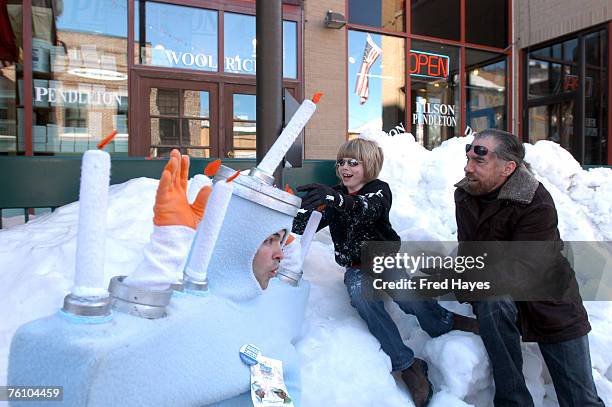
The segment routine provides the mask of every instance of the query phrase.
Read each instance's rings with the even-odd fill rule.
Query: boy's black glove
[[[328,205],[337,209],[345,210],[353,207],[354,203],[353,197],[341,193],[326,185],[316,183],[301,186],[297,188],[297,192],[308,192],[302,198],[302,203],[301,208],[308,210],[316,209],[322,205]]]

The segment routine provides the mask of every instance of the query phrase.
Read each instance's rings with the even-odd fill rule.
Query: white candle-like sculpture
[[[110,171],[110,156],[107,152],[100,150],[89,150],[84,153],[82,160],[79,201],[79,211],[74,286],[71,293],[77,297],[88,298],[107,297],[108,293],[104,280],[104,264],[106,225]]]
[[[207,269],[228,207],[232,196],[233,188],[232,180],[238,175],[238,173],[226,180],[220,180],[214,186],[206,207],[204,216],[198,227],[184,270],[184,280],[187,282],[195,282],[202,283],[207,280]]]
[[[269,175],[272,175],[300,133],[315,111],[318,102],[322,94],[317,92],[311,100],[304,100],[285,128],[257,167],[257,169]]]
[[[302,265],[309,250],[310,246],[322,217],[322,213],[318,211],[312,211],[310,217],[302,235],[301,242],[301,257]]]

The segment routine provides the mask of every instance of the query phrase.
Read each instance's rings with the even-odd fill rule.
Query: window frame
[[[608,42],[606,50],[607,55],[602,56],[604,64],[608,64],[608,71],[606,76],[607,84],[607,89],[601,88],[602,93],[606,91],[612,91],[612,85],[611,81],[612,69],[611,65],[612,59],[611,45],[612,37],[612,22],[597,25],[578,32],[569,34],[532,46],[528,46],[522,51],[520,65],[523,73],[520,83],[522,112],[520,129],[525,137],[524,141],[529,142],[529,110],[534,107],[554,105],[574,100],[575,106],[575,113],[573,129],[573,136],[577,143],[577,149],[578,161],[583,165],[585,157],[585,120],[586,84],[586,70],[585,39],[588,35],[601,31]],[[530,53],[563,43],[574,38],[578,40],[578,62],[557,59],[552,57],[539,57],[534,59],[558,64],[578,67],[579,75],[578,91],[529,98],[529,69]],[[611,111],[612,99],[608,93],[607,108],[607,132],[608,136],[607,145],[607,166],[612,162],[612,148],[610,134],[612,123]]]
[[[350,23],[349,6],[349,0],[345,2],[345,14],[347,18],[346,29],[400,37],[405,38],[405,55],[408,56],[411,49],[412,40],[424,41],[459,47],[460,57],[459,72],[461,85],[460,90],[460,134],[466,134],[466,91],[465,87],[466,79],[465,53],[466,49],[471,49],[498,53],[500,57],[505,56],[507,73],[512,73],[512,46],[508,45],[505,49],[472,43],[466,41],[466,0],[460,0],[460,41],[415,34],[411,30],[411,9],[409,0],[405,2],[406,6],[404,13],[404,32],[394,31],[378,27],[373,27]],[[506,130],[510,132],[513,121],[512,96],[513,80],[512,75],[506,74],[506,83]],[[408,67],[406,67],[406,83],[405,118],[404,125],[410,127],[412,114],[411,93],[412,82]],[[512,0],[505,0],[508,17],[508,29],[507,38],[512,39]],[[347,140],[348,138],[348,113],[346,118]],[[345,41],[345,49],[348,49],[348,34]],[[348,79],[348,63],[345,73]],[[346,103],[348,108],[348,91]]]

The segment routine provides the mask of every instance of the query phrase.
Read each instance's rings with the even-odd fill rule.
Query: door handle
[[[234,158],[234,151],[228,151],[226,154],[227,157],[230,158]]]

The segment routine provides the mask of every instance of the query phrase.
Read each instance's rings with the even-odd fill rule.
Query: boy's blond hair
[[[345,158],[354,158],[362,163],[364,170],[364,178],[366,182],[376,179],[381,171],[384,160],[383,151],[375,142],[363,139],[357,138],[348,141],[341,145],[337,154],[337,160]],[[336,167],[336,175],[340,178],[339,167]]]

